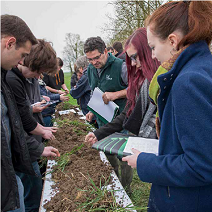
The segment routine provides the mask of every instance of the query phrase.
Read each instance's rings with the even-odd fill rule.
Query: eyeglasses
[[[87,58],[89,62],[95,61],[99,59],[101,57],[102,53],[100,53],[100,55],[93,58]]]
[[[130,56],[130,60],[134,62],[138,62],[136,61],[137,57],[138,54],[136,53]]]

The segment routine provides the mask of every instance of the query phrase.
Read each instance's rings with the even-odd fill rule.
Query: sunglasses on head
[[[139,54],[136,53],[130,56],[131,61],[132,61],[136,62],[137,56]]]

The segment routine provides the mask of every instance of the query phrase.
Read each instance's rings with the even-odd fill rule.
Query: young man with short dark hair
[[[41,98],[38,80],[41,74],[45,72],[49,74],[57,72],[57,62],[56,53],[52,47],[51,43],[44,40],[39,39],[37,44],[32,47],[30,53],[25,57],[24,61],[19,62],[18,66],[9,71],[8,72],[6,78],[8,84],[9,84],[13,91],[17,104],[24,128],[24,129],[28,134],[33,136],[39,143],[41,146],[43,141],[42,137],[46,139],[55,139],[53,132],[56,132],[56,129],[52,127],[44,127],[43,118],[41,112],[46,107],[42,107],[41,102]],[[40,202],[42,191],[42,178],[37,160],[31,160],[33,168],[37,176],[31,176],[26,174],[22,172],[17,172],[17,174],[21,179],[24,186],[25,192],[24,198],[25,200],[25,212],[37,211],[39,210]],[[36,103],[40,103],[35,106],[31,106]]]
[[[23,196],[23,186],[19,177],[14,173],[17,171],[23,172],[28,174],[35,175],[35,173],[31,164],[31,160],[38,159],[41,155],[46,156],[59,156],[59,151],[51,147],[45,147],[40,145],[34,146],[36,139],[32,138],[27,142],[26,140],[29,136],[25,133],[13,93],[5,78],[8,70],[18,65],[30,52],[32,46],[37,44],[37,40],[29,28],[23,20],[16,16],[10,15],[2,15],[1,18],[1,211],[8,211],[21,212],[25,211]]]
[[[126,54],[127,53],[123,52],[123,47],[121,42],[117,41],[113,43],[114,52],[114,56],[119,58],[125,61],[126,59]]]

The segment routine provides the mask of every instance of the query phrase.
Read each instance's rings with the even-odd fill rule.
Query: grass
[[[62,171],[63,172],[67,164],[68,165],[70,162],[70,158],[69,156],[73,154],[74,154],[84,146],[84,143],[83,143],[79,146],[75,146],[71,151],[60,156],[57,161],[56,169],[58,169]]]
[[[72,77],[71,72],[66,72],[64,73],[64,77],[65,83],[66,85],[70,92],[70,87],[71,77],[71,75]],[[70,94],[68,94],[69,98],[70,96],[69,103],[75,106],[79,105],[77,104],[77,100],[73,98]]]
[[[124,207],[116,203],[115,192],[115,190],[108,190],[107,186],[109,185],[110,177],[106,180],[104,176],[101,177],[99,186],[96,186],[93,180],[89,177],[89,180],[86,178],[89,182],[90,185],[88,190],[79,190],[82,192],[87,193],[86,197],[86,201],[82,202],[84,203],[79,204],[79,210],[82,211],[90,211],[88,212],[95,211],[100,211],[111,212],[115,211],[120,212],[124,212],[134,210],[142,210],[147,208],[145,207],[138,207],[130,205],[128,205]],[[102,182],[106,182],[104,183],[102,185]]]
[[[136,170],[134,168],[133,173],[133,179],[131,184],[132,194],[130,197],[130,198],[135,206],[146,207],[147,207],[148,203],[150,190],[151,186],[151,184],[149,183],[142,182],[139,178]],[[142,212],[144,211],[148,211],[146,210],[142,210]],[[137,211],[139,211],[138,209]]]

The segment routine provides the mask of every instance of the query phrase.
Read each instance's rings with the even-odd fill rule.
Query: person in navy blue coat
[[[159,139],[159,154],[157,155],[146,153],[133,149],[133,154],[122,159],[137,170],[139,177],[142,181],[152,183],[148,207],[148,212],[212,212],[212,206],[212,127],[212,56],[209,48],[212,38],[212,3],[208,1],[178,1],[164,4],[155,11],[147,21],[147,36],[149,45],[152,50],[152,57],[161,61],[161,65],[154,76],[150,85],[149,94],[151,98],[158,107],[157,119],[156,120]]]
[[[91,93],[91,89],[88,81],[87,70],[88,62],[86,56],[82,56],[77,59],[76,64],[77,71],[82,74],[82,75],[74,87],[70,89],[70,94],[74,99],[78,99],[78,101],[80,105],[80,107],[84,115],[86,115],[89,111],[87,107],[87,105],[90,99]]]

